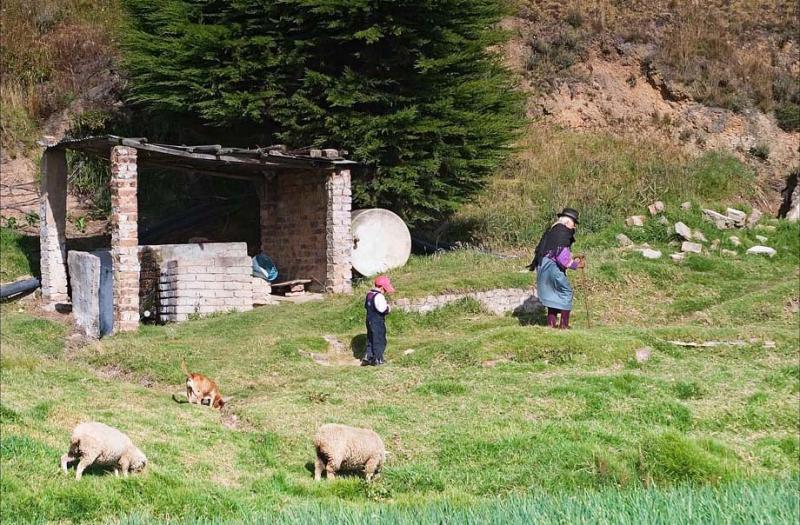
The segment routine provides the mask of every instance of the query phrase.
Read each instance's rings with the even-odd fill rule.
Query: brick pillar
[[[138,235],[137,228],[138,216],[137,193],[137,150],[129,147],[116,146],[111,149],[110,161],[111,171],[111,179],[110,183],[112,211],[111,218],[111,228],[112,232],[111,247],[113,262],[113,279],[114,331],[124,331],[137,330],[139,323],[139,283],[140,265],[138,255]]]
[[[65,234],[66,222],[67,174],[65,150],[45,150],[42,157],[41,168],[40,222],[41,278],[42,299],[46,307],[52,308],[58,303],[68,302],[66,258],[66,238]]]
[[[352,197],[351,192],[351,177],[349,169],[342,169],[332,172],[326,179],[327,208],[326,213],[326,272],[325,287],[327,292],[352,294],[352,250],[353,244],[351,218]]]

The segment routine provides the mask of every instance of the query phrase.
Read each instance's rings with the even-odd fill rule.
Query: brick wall
[[[181,260],[171,260],[164,263],[159,282],[159,317],[162,322],[177,321],[186,321],[192,314],[206,315],[216,312],[247,311],[252,309],[253,293],[251,271],[251,258],[246,257],[211,257],[193,261]]]
[[[262,249],[276,264],[282,279],[310,278],[325,284],[327,267],[326,256],[326,224],[327,202],[325,178],[324,174],[313,172],[289,172],[271,176],[267,179],[261,192],[261,241]],[[314,283],[313,288],[319,288],[319,283]]]
[[[137,177],[137,150],[129,147],[116,146],[111,149],[110,159],[111,175],[110,186],[112,211],[110,219],[111,227],[111,248],[114,282],[113,289],[114,331],[127,331],[137,329],[139,324],[139,275],[140,267],[138,255],[138,230]]]
[[[334,293],[352,293],[352,251],[353,245],[351,207],[351,179],[349,170],[339,170],[327,176],[326,185],[327,206],[326,217],[326,274],[325,285],[326,291]]]

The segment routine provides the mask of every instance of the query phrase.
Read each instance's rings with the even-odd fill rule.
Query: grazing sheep
[[[68,463],[79,460],[76,470],[76,479],[80,480],[83,472],[88,466],[95,465],[113,467],[115,475],[119,475],[120,469],[126,478],[129,471],[138,472],[142,471],[147,463],[147,458],[131,441],[126,435],[114,428],[98,422],[88,422],[77,425],[73,431],[69,451],[61,457],[61,469],[67,474]]]
[[[379,435],[372,430],[336,424],[326,424],[319,427],[314,439],[314,443],[316,451],[315,480],[320,480],[324,468],[329,479],[334,479],[337,472],[341,470],[363,470],[368,483],[375,473],[380,471],[384,462],[386,454],[384,444]]]

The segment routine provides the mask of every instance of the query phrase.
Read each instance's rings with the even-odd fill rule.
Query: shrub
[[[789,102],[785,102],[775,107],[775,115],[779,125],[782,129],[789,132],[800,131],[800,104]]]

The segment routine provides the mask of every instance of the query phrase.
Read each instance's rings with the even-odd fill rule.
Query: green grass
[[[579,247],[588,253],[587,281],[593,326],[588,328],[579,284],[572,331],[555,331],[484,313],[475,301],[463,301],[426,315],[395,312],[388,318],[389,344],[386,367],[319,366],[305,355],[326,350],[325,335],[333,335],[357,353],[363,344],[363,282],[353,297],[331,297],[324,302],[261,308],[245,314],[227,314],[164,327],[152,326],[81,347],[65,343],[68,327],[6,305],[2,310],[0,481],[0,512],[19,521],[100,522],[119,519],[126,523],[173,519],[178,523],[258,520],[293,523],[370,521],[374,515],[389,523],[516,523],[530,516],[561,522],[752,522],[794,522],[798,514],[796,493],[800,444],[797,286],[800,228],[781,221],[767,234],[779,253],[774,259],[745,256],[732,260],[713,254],[678,265],[665,258],[653,262],[613,248],[613,231],[579,235]],[[427,258],[414,257],[407,267],[390,273],[402,294],[412,297],[440,291],[525,284],[532,275],[518,272],[528,259],[500,259],[464,251]],[[98,419],[126,431],[151,459],[144,474],[125,479],[89,474],[79,483],[58,474],[58,463],[75,423]],[[319,483],[313,482],[311,436],[324,421],[372,427],[383,436],[390,454],[385,470],[373,485],[353,476]],[[181,360],[216,379],[240,423],[235,430],[222,425],[219,413],[171,401],[182,389]],[[745,345],[697,348],[672,345],[669,341],[742,340]],[[694,211],[674,217],[714,234]],[[652,347],[652,356],[645,364],[635,361],[637,348]],[[657,231],[640,233],[665,252]],[[737,232],[747,246],[758,231]]]
[[[31,275],[38,274],[38,238],[27,237],[9,228],[1,227],[0,232],[0,282],[8,282],[25,275]]]

